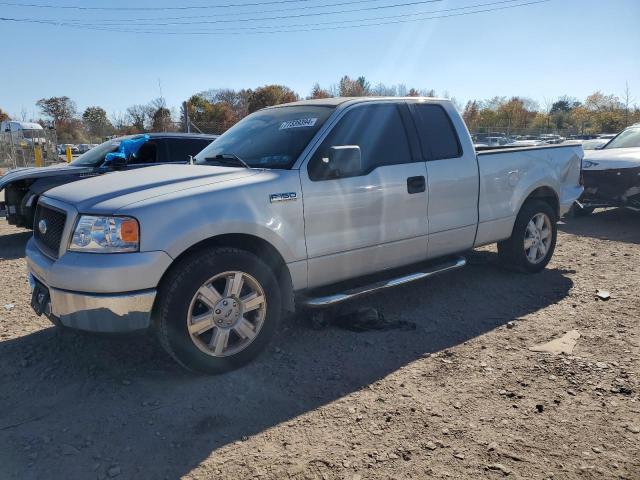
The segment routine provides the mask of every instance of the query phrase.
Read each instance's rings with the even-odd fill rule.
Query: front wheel
[[[498,243],[498,252],[503,261],[509,265],[519,270],[532,273],[538,272],[545,268],[552,256],[556,245],[557,229],[555,213],[548,203],[540,200],[528,200],[522,207],[516,219],[511,237],[507,240]]]
[[[159,302],[156,313],[155,326],[160,342],[166,351],[179,363],[186,368],[206,373],[220,373],[240,367],[255,358],[266,346],[276,330],[281,313],[280,293],[276,279],[270,268],[252,253],[232,248],[217,248],[210,251],[196,252],[179,263],[164,280],[159,291]]]

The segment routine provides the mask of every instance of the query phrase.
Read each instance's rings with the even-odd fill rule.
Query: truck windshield
[[[640,127],[636,127],[634,128],[630,128],[626,130],[621,133],[607,144],[604,148],[606,149],[617,148],[627,148],[640,147]]]
[[[230,155],[238,157],[251,167],[281,169],[286,169],[290,168],[333,111],[335,107],[327,106],[305,105],[270,108],[259,111],[243,119],[202,151],[196,157],[196,164],[216,163],[216,157],[220,158]]]
[[[121,138],[107,141],[79,156],[76,160],[70,164],[74,166],[100,166],[104,160],[106,154],[117,151]]]

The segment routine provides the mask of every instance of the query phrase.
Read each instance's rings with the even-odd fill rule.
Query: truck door
[[[426,168],[418,150],[417,139],[412,150],[404,123],[412,121],[405,104],[383,102],[353,105],[345,112],[301,169],[301,177],[304,205],[306,242],[308,258],[308,285],[313,287],[381,270],[415,262],[426,258],[427,238],[427,211]]]
[[[428,211],[429,233],[429,242],[428,253],[430,258],[462,251],[473,246],[476,232],[478,217],[478,167],[475,152],[467,141],[464,149],[449,114],[441,104],[427,103],[410,103],[416,125],[423,154],[426,160],[429,200]],[[458,131],[467,132],[461,120]]]

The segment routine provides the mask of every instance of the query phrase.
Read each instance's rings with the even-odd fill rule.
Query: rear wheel
[[[156,328],[160,342],[168,353],[184,367],[206,373],[221,373],[241,366],[252,360],[265,348],[275,331],[281,314],[280,293],[276,279],[269,267],[252,253],[230,248],[218,248],[211,251],[192,254],[175,267],[163,282],[159,294],[160,301],[156,314]]]
[[[498,252],[503,261],[509,265],[519,270],[532,273],[541,271],[549,262],[554,252],[557,235],[556,217],[552,208],[546,202],[539,200],[528,200],[523,206],[516,219],[511,238],[498,243]]]

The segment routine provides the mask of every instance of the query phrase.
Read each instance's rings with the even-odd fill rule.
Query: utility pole
[[[184,128],[186,133],[191,133],[191,124],[189,116],[189,110],[188,106],[189,106],[187,101],[183,101],[183,108]]]

